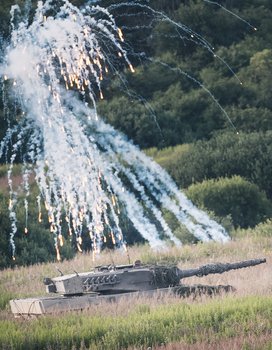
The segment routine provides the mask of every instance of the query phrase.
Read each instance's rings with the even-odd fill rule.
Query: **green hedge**
[[[260,190],[257,186],[239,176],[234,176],[230,178],[221,178],[214,180],[206,180],[202,182],[191,185],[186,192],[188,196],[196,205],[214,212],[216,216],[223,217],[230,215],[235,227],[252,227],[268,218],[272,216],[272,204],[267,198],[264,192]]]

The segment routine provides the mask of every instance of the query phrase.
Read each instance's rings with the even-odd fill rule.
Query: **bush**
[[[222,178],[215,180],[207,180],[190,186],[187,191],[188,197],[197,205],[201,207],[212,211],[219,217],[231,216],[235,227],[252,227],[268,218],[272,216],[272,205],[263,192],[255,185],[239,176],[234,176],[230,178]]]
[[[192,184],[198,182],[208,179],[215,179],[221,177],[229,177],[238,175],[257,185],[260,189],[266,192],[268,198],[272,198],[272,183],[271,179],[272,167],[272,131],[264,133],[253,133],[249,134],[241,133],[238,135],[232,132],[217,135],[208,141],[200,141],[194,144],[188,145],[186,149],[173,148],[173,152],[169,156],[168,162],[161,162],[180,187],[186,188]],[[160,152],[158,152],[154,158],[160,163]]]

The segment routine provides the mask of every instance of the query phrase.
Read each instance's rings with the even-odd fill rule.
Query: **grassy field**
[[[241,234],[239,238],[223,245],[218,243],[208,243],[178,248],[174,247],[160,252],[153,251],[147,246],[134,247],[129,250],[130,261],[139,259],[146,263],[177,263],[180,268],[195,267],[205,263],[235,261],[260,257],[267,257],[267,263],[256,267],[226,273],[222,275],[207,276],[200,279],[196,277],[182,281],[189,284],[199,283],[208,284],[231,284],[236,288],[236,292],[228,295],[222,295],[211,298],[204,296],[196,298],[191,297],[184,299],[168,296],[163,298],[141,299],[137,298],[121,300],[117,303],[97,305],[81,313],[71,313],[47,316],[29,320],[14,319],[10,312],[8,302],[10,298],[41,295],[45,294],[42,281],[45,276],[52,277],[56,275],[56,266],[65,273],[74,271],[87,271],[95,265],[111,263],[128,263],[128,256],[121,252],[104,252],[93,262],[90,255],[78,255],[74,260],[5,270],[0,272],[0,349],[149,349],[267,349],[272,349],[272,239],[270,235],[259,237],[253,234],[246,236]]]

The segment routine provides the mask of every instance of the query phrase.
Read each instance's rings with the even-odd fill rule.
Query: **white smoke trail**
[[[162,206],[173,212],[182,223],[197,237],[202,240],[214,239],[224,241],[228,239],[228,235],[222,227],[212,220],[202,211],[198,209],[188,200],[184,194],[180,192],[171,178],[159,165],[153,162],[136,147],[130,143],[119,133],[114,130],[111,126],[107,125],[100,121],[96,123],[97,129],[100,133],[98,141],[111,155],[122,155],[124,161],[135,171],[139,181],[146,185],[151,193]],[[200,224],[196,225],[190,218],[190,217],[195,219]]]
[[[224,242],[230,238],[224,229],[192,204],[178,189],[168,174],[158,165],[146,156],[123,135],[102,121],[96,114],[95,103],[96,90],[103,99],[101,84],[103,77],[113,65],[113,55],[123,60],[130,70],[134,70],[122,45],[123,35],[108,10],[97,6],[87,6],[84,11],[80,11],[66,0],[54,16],[48,14],[52,8],[51,0],[43,2],[39,2],[33,22],[29,26],[25,21],[13,29],[11,43],[7,49],[4,67],[4,80],[13,83],[13,89],[24,115],[21,128],[10,129],[0,147],[0,157],[7,149],[13,134],[17,133],[17,139],[11,151],[10,168],[8,174],[10,190],[10,216],[12,223],[11,244],[15,253],[14,237],[17,231],[15,210],[16,196],[12,186],[12,167],[26,134],[31,132],[23,159],[24,167],[23,181],[26,197],[25,201],[26,219],[28,212],[29,178],[32,164],[40,193],[37,199],[39,210],[39,222],[41,218],[41,197],[45,204],[51,231],[54,235],[58,260],[63,242],[62,233],[62,220],[64,215],[70,234],[75,233],[78,249],[81,250],[82,234],[84,227],[88,229],[94,252],[99,250],[108,236],[116,246],[122,246],[124,240],[119,223],[120,205],[140,234],[153,246],[158,247],[163,245],[162,236],[167,237],[176,244],[180,244],[179,240],[174,236],[163,217],[160,209],[165,208],[173,213],[182,225],[198,238],[204,241],[212,239]],[[87,106],[87,99],[93,103],[92,109]],[[13,19],[18,8],[14,7],[12,11]],[[192,36],[192,32],[186,27],[181,27]],[[208,45],[202,38],[201,44]]]

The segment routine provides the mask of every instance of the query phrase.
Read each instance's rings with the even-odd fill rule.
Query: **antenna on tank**
[[[62,271],[57,267],[56,268],[56,269],[60,274],[62,277],[64,275]]]

